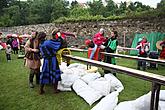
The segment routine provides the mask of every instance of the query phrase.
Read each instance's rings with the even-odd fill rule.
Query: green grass
[[[17,55],[12,55],[12,61],[7,63],[4,51],[0,51],[0,110],[90,110],[94,105],[90,107],[83,99],[76,95],[73,91],[71,92],[62,92],[58,94],[53,94],[53,90],[52,86],[46,86],[46,89],[45,87],[46,92],[43,96],[38,94],[39,86],[36,85],[34,89],[30,89],[28,86],[28,76],[29,70],[23,66],[24,62],[23,59],[17,59]],[[120,79],[123,84],[125,88],[120,94],[119,99],[119,101],[131,100],[136,98],[150,91],[151,87],[151,83],[140,79],[135,78],[122,74],[117,74],[118,78]],[[136,68],[136,61],[132,60],[124,59],[117,59],[117,64],[120,65],[132,68]],[[161,66],[160,66],[158,71],[156,70],[146,70],[154,73],[163,75],[165,72],[165,68]],[[85,57],[87,53],[77,53],[73,52],[72,54]],[[99,72],[103,72],[101,68]]]

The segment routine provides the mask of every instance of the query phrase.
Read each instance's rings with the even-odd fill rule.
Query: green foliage
[[[97,0],[99,1],[93,1],[93,3],[89,2],[88,4],[90,8],[89,9],[90,15],[94,16],[99,15],[103,15],[104,11],[105,13],[105,8],[102,2],[102,0]]]
[[[161,0],[161,2],[157,4],[157,7],[158,9],[165,8],[165,0]]]
[[[125,2],[121,2],[119,6],[112,1],[114,0],[107,0],[107,5],[103,5],[102,0],[96,0],[92,2],[88,2],[84,7],[83,4],[79,4],[76,0],[72,2],[70,6],[68,0],[29,0],[25,1],[11,0],[1,0],[0,3],[0,8],[1,6],[0,13],[0,26],[14,26],[21,25],[36,24],[54,22],[69,22],[90,21],[96,21],[121,19],[133,17],[131,18],[139,18],[146,17],[146,15],[149,17],[160,17],[164,16],[165,8],[165,1],[163,0],[157,5],[158,9],[152,9],[151,7],[144,5],[140,2],[131,2],[129,5]]]
[[[6,20],[5,20],[7,24],[8,21],[9,25],[13,24],[14,25],[18,25],[21,19],[21,15],[20,11],[19,6],[15,5],[12,6],[8,7],[10,8],[6,8],[4,9],[5,15],[4,13],[4,18],[1,19],[5,19],[6,17]]]
[[[53,9],[51,15],[51,20],[55,20],[59,18],[59,17],[63,17],[68,15],[68,10],[67,5],[68,7],[68,2],[67,2],[63,0],[54,0],[53,5]]]
[[[8,26],[12,25],[12,21],[9,16],[9,15],[6,14],[2,17],[0,17],[0,26]]]
[[[118,8],[116,4],[115,4],[113,0],[108,0],[107,2],[106,9],[104,15],[106,17],[116,15],[116,11],[114,11],[118,9]]]
[[[104,17],[100,15],[94,16],[87,15],[85,16],[71,17],[67,18],[69,17],[62,17],[54,21],[54,23],[61,23],[70,22],[74,22],[87,21],[98,21],[106,19]]]
[[[4,14],[3,13],[3,8],[7,7],[7,1],[5,0],[0,0],[0,15]]]
[[[56,0],[35,0],[35,2],[30,2],[30,6],[29,11],[30,12],[28,18],[29,24],[33,24],[36,23],[34,24],[42,23],[46,23],[51,21],[51,17],[55,15],[54,14],[57,12],[54,12],[54,10],[59,11],[53,7],[57,7],[60,3]]]
[[[86,16],[84,17],[89,16],[90,16],[88,9],[83,8],[79,6],[76,7],[70,10],[70,17],[75,17],[76,18],[82,16]]]
[[[75,8],[75,7],[79,6],[77,1],[75,0],[76,1],[72,1],[71,5],[71,9]]]

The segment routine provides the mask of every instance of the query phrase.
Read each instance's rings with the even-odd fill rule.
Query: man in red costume
[[[94,35],[93,40],[93,44],[94,42],[92,53],[91,51],[90,59],[93,59],[95,53],[98,47],[99,48],[105,41],[106,40],[104,36],[104,31],[105,31],[102,27],[99,32]]]
[[[144,38],[139,42],[138,43],[137,47],[135,47],[139,50],[139,54],[138,57],[142,57],[146,58],[148,55],[149,50],[150,46],[150,44],[151,43],[147,42],[147,38],[146,37],[142,37]],[[145,70],[146,68],[146,62],[141,60],[138,60],[138,65],[137,69],[140,70],[141,65],[142,66],[142,70]]]

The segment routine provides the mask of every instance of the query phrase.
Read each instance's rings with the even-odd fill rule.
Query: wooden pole
[[[124,30],[124,47],[126,47],[126,35],[125,37],[126,34]],[[124,51],[124,56],[125,54],[125,49]]]
[[[151,95],[150,110],[158,110],[159,100],[160,87],[161,85],[154,82],[152,82],[152,86]]]

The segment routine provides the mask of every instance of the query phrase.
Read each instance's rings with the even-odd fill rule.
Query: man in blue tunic
[[[61,78],[61,71],[60,71],[58,62],[56,57],[56,53],[61,47],[61,39],[55,38],[54,39],[43,41],[41,42],[40,49],[42,56],[44,59],[42,70],[40,77],[40,85],[41,83],[40,90],[40,94],[43,94],[44,92],[44,85],[47,84],[53,84],[54,86],[54,93],[58,93],[60,91],[57,89],[58,83],[59,80],[60,82]],[[56,32],[55,32],[53,33],[58,33]],[[46,37],[46,34],[45,35]]]

